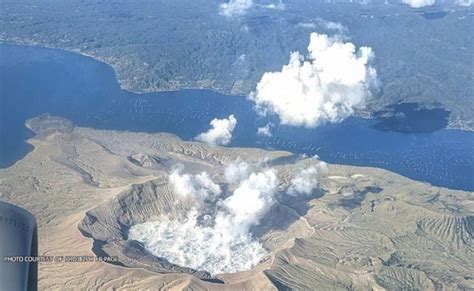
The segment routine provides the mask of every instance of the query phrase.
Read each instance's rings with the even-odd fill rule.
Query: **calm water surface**
[[[94,128],[154,132],[171,132],[187,140],[193,139],[197,134],[208,129],[210,120],[216,117],[221,118],[234,114],[238,120],[231,146],[259,147],[284,150],[311,155],[317,154],[326,162],[384,168],[411,178],[450,188],[474,191],[474,133],[460,130],[439,130],[428,133],[403,133],[373,128],[380,121],[350,118],[339,124],[324,125],[315,129],[307,129],[278,126],[274,128],[272,137],[260,137],[256,135],[257,128],[271,121],[277,125],[276,119],[259,117],[253,112],[252,103],[242,97],[227,96],[206,90],[185,90],[174,92],[136,94],[120,89],[112,68],[91,58],[57,50],[18,46],[0,45],[0,167],[8,167],[24,157],[32,148],[24,141],[32,135],[24,126],[26,119],[45,113],[66,117],[74,121],[76,125]],[[431,120],[425,120],[429,125]]]

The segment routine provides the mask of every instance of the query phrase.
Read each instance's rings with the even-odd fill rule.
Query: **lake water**
[[[387,130],[386,124],[380,129],[380,120],[369,120],[352,117],[341,123],[325,125],[314,129],[295,128],[286,126],[275,126],[272,137],[260,137],[256,135],[257,128],[271,121],[277,125],[277,120],[257,116],[250,101],[243,97],[227,96],[207,90],[185,90],[174,92],[136,94],[120,89],[112,67],[88,57],[57,50],[19,46],[0,45],[0,167],[8,167],[25,156],[32,148],[24,141],[32,135],[23,125],[26,119],[45,113],[66,117],[74,121],[76,125],[94,128],[154,132],[171,132],[187,140],[193,139],[197,134],[208,129],[210,120],[216,117],[222,118],[234,113],[238,121],[230,146],[258,147],[284,150],[311,155],[318,154],[325,162],[380,167],[414,179],[453,189],[474,190],[474,133],[460,130],[435,130],[431,132],[407,132],[405,124],[402,132]],[[425,124],[439,124],[437,117],[426,115]],[[400,122],[389,119],[388,124],[396,123],[400,128]]]

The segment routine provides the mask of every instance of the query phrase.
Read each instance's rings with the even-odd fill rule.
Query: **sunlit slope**
[[[110,255],[119,257],[119,263],[40,263],[39,283],[41,289],[177,289],[212,290],[233,289],[271,290],[290,288],[300,290],[384,289],[463,290],[474,287],[471,273],[474,268],[472,243],[474,202],[473,193],[434,187],[380,169],[335,165],[329,165],[329,171],[320,181],[320,191],[311,196],[282,196],[252,232],[271,254],[250,271],[215,276],[151,256],[135,242],[128,240],[125,229],[131,225],[158,218],[163,213],[177,215],[188,209],[186,203],[177,203],[166,179],[171,165],[181,163],[191,171],[206,171],[219,177],[221,168],[238,157],[248,162],[255,162],[267,157],[267,164],[278,171],[283,190],[295,170],[308,167],[314,160],[280,152],[272,152],[255,149],[239,149],[212,147],[197,143],[182,141],[171,135],[96,130],[71,126],[64,120],[45,116],[27,123],[38,135],[30,140],[35,149],[15,165],[0,171],[0,198],[25,207],[37,216],[39,227],[40,255]]]

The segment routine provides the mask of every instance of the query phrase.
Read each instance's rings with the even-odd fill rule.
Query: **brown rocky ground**
[[[464,290],[474,288],[473,269],[474,193],[440,188],[414,181],[381,169],[336,165],[329,165],[329,173],[321,179],[321,194],[316,196],[281,199],[263,220],[255,234],[272,255],[250,271],[219,275],[215,278],[206,273],[175,265],[158,263],[155,257],[140,252],[140,248],[131,248],[124,232],[125,227],[151,219],[164,212],[181,211],[179,207],[169,208],[174,195],[167,184],[167,173],[173,164],[182,163],[188,172],[207,171],[218,178],[224,166],[237,158],[252,163],[268,158],[267,163],[278,170],[283,188],[291,172],[315,162],[286,152],[275,152],[253,149],[212,147],[201,143],[185,142],[172,135],[108,131],[76,127],[65,120],[43,115],[27,124],[37,135],[28,141],[35,147],[25,158],[9,168],[0,170],[0,199],[25,207],[37,217],[39,228],[40,255],[95,255],[92,249],[119,257],[120,265],[99,262],[81,263],[41,263],[39,269],[40,289],[54,290],[127,289],[220,290],[224,289],[269,290],[289,288],[299,290],[384,290]]]

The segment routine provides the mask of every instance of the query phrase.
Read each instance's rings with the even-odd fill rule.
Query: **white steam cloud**
[[[143,242],[147,250],[151,251],[155,255],[159,257],[165,258],[172,263],[182,266],[190,267],[197,270],[205,270],[214,275],[224,273],[231,273],[250,269],[261,261],[267,254],[262,245],[253,239],[250,234],[245,234],[241,235],[232,233],[226,228],[221,228],[216,225],[212,226],[206,226],[198,222],[198,212],[192,211],[185,221],[171,220],[164,217],[158,222],[147,222],[143,224],[133,226],[130,230],[129,234],[130,238]]]
[[[271,169],[267,169],[258,173],[251,173],[249,177],[241,182],[232,195],[225,199],[222,204],[224,211],[218,213],[216,220],[216,227],[220,229],[226,229],[232,234],[245,235],[249,233],[250,227],[257,224],[263,216],[273,205],[275,201],[274,196],[277,191],[279,181],[276,170]]]
[[[403,3],[408,5],[413,8],[419,8],[423,7],[430,6],[434,5],[435,1],[436,0],[402,0]]]
[[[196,140],[216,145],[227,145],[230,141],[232,137],[232,133],[237,123],[237,121],[234,115],[230,115],[227,119],[220,119],[214,118],[209,124],[213,127],[208,131],[200,134],[195,138]]]
[[[474,4],[474,0],[456,0],[455,3],[460,6],[469,7],[473,5]]]
[[[267,254],[263,247],[249,235],[236,235],[228,233],[227,229],[220,229],[216,226],[206,226],[198,223],[198,212],[192,211],[185,221],[171,220],[164,217],[159,221],[155,222],[148,222],[138,225],[133,226],[130,230],[129,234],[130,238],[143,242],[147,250],[151,251],[156,256],[165,258],[172,263],[182,266],[190,267],[197,270],[205,270],[214,275],[224,273],[231,273],[250,269],[261,261]]]
[[[262,136],[270,137],[272,136],[271,129],[273,126],[273,124],[271,123],[267,123],[266,125],[257,129],[257,135]]]
[[[277,171],[271,168],[266,168],[259,164],[250,165],[244,162],[236,161],[225,168],[222,179],[229,185],[226,191],[222,191],[220,186],[211,179],[210,175],[205,172],[193,175],[174,170],[169,175],[169,185],[178,200],[196,201],[191,210],[185,213],[185,217],[180,219],[172,219],[165,215],[158,220],[132,226],[129,232],[129,238],[143,243],[146,249],[156,256],[166,259],[170,262],[181,266],[190,267],[196,270],[204,270],[214,275],[249,270],[263,260],[268,254],[261,244],[252,236],[251,228],[259,224],[261,220],[270,210],[276,202],[276,197],[280,183]],[[290,195],[310,195],[318,185],[318,178],[326,169],[325,162],[320,162],[295,174],[286,192]]]
[[[317,165],[311,166],[307,168],[303,169],[294,176],[290,182],[290,185],[287,191],[288,194],[293,196],[302,195],[300,194],[308,195],[312,194],[314,190],[318,187],[319,183],[319,177],[324,174],[328,172],[327,164],[323,162],[319,162]]]
[[[250,169],[250,167],[247,163],[243,162],[235,162],[237,163],[232,163],[225,168],[224,174],[226,182],[235,184],[240,182],[248,177]]]
[[[251,0],[230,0],[228,3],[224,3],[220,5],[220,14],[227,17],[231,17],[244,15],[253,5],[253,1]]]
[[[181,175],[180,170],[176,169],[177,170],[173,170],[169,176],[169,184],[171,185],[173,192],[182,198],[197,198],[200,200],[206,200],[204,199],[215,197],[221,194],[221,190],[219,185],[215,184],[207,173],[203,172],[197,175],[193,175],[185,174]]]
[[[324,122],[339,122],[353,114],[355,109],[363,107],[367,98],[371,96],[371,89],[377,86],[376,70],[369,64],[374,56],[371,47],[361,47],[357,50],[354,44],[342,41],[340,37],[330,37],[324,34],[312,33],[310,37],[310,42],[308,48],[309,54],[305,57],[298,52],[293,52],[290,57],[289,64],[284,66],[280,72],[268,72],[264,74],[255,91],[248,97],[255,102],[257,111],[260,115],[277,114],[281,123],[294,126],[314,127]]]
[[[236,188],[228,197],[222,197],[208,205],[208,209],[216,209],[213,215],[205,214],[204,205],[196,205],[193,210],[189,212],[184,220],[171,220],[165,216],[158,221],[145,223],[133,226],[130,230],[129,235],[130,239],[141,241],[150,252],[159,257],[165,258],[172,263],[198,270],[206,270],[212,274],[231,273],[250,269],[261,261],[268,254],[260,243],[253,238],[250,232],[250,228],[258,224],[262,218],[274,204],[279,182],[277,172],[272,169],[262,169],[251,174],[249,165],[243,162],[230,165],[225,172],[225,179],[235,182]],[[178,199],[184,197],[194,196],[199,203],[205,202],[202,198],[221,193],[220,187],[209,179],[209,175],[202,173],[197,175],[181,174],[177,171],[173,171],[169,176],[169,182]]]

